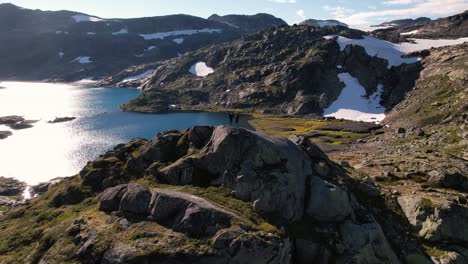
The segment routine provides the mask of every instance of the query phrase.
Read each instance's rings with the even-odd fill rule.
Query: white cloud
[[[269,0],[270,2],[279,3],[283,3],[294,4],[298,1],[294,0]]]
[[[406,5],[420,3],[425,1],[423,0],[387,0],[382,3],[385,5]]]
[[[332,14],[333,17],[338,19],[341,18],[345,17],[355,12],[353,11],[355,10],[344,8],[346,7],[338,6],[330,6],[326,5],[322,7],[322,8]]]
[[[300,9],[296,11],[296,15],[300,18],[304,20],[306,19],[305,15],[305,11],[302,9]]]
[[[338,19],[350,25],[369,25],[370,21],[374,21],[381,17],[387,17],[394,19],[423,16],[447,16],[463,12],[468,9],[468,2],[465,0],[424,0],[418,1],[412,0],[413,4],[407,8],[397,9],[391,9],[379,11],[358,12],[345,14],[343,16],[343,12],[328,10]],[[403,2],[409,0],[391,0],[391,2]]]

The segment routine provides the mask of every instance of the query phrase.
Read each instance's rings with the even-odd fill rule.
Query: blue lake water
[[[0,116],[15,115],[20,115],[28,119],[39,120],[33,128],[21,130],[12,130],[4,126],[0,126],[0,130],[8,130],[13,132],[12,136],[4,140],[0,140],[0,176],[13,177],[31,184],[47,181],[56,177],[69,176],[76,174],[86,163],[118,144],[126,142],[136,137],[152,139],[158,132],[175,129],[181,130],[196,125],[222,125],[227,124],[227,116],[222,113],[190,113],[146,114],[122,112],[118,106],[139,95],[140,91],[135,89],[111,88],[103,88],[57,84],[13,82],[1,82],[0,85],[7,89],[0,89]],[[47,123],[56,117],[73,116],[78,118],[74,121],[55,124]]]

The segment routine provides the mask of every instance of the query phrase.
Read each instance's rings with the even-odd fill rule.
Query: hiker
[[[230,125],[234,124],[233,123],[234,114],[232,113],[228,113],[229,121],[230,121]]]
[[[235,118],[236,126],[238,126],[239,122],[240,115],[237,113]]]

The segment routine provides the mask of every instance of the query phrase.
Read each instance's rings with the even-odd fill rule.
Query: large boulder
[[[178,143],[182,136],[179,131],[169,131],[157,135],[154,139],[141,147],[138,151],[139,153],[128,161],[127,166],[128,170],[132,173],[141,173],[152,164],[155,162],[173,162],[180,158],[185,152],[179,149]]]
[[[400,262],[398,258],[389,244],[379,224],[375,222],[360,225],[346,220],[340,227],[340,231],[345,251],[344,259],[342,259],[342,263],[392,263],[396,264]]]
[[[120,203],[119,209],[125,214],[136,215],[141,215],[147,213],[148,207],[150,201],[151,195],[150,191],[146,188],[142,186],[135,184],[129,184],[126,188],[125,192],[122,197]]]
[[[241,218],[233,213],[214,205],[206,200],[195,196],[180,192],[160,189],[149,189],[137,184],[128,184],[106,189],[102,195],[99,207],[101,211],[110,212],[119,210],[123,215],[133,217],[135,216],[144,217],[151,221],[154,221],[175,231],[187,234],[193,237],[201,237],[212,236],[221,229],[226,228],[231,226],[231,220]]]
[[[439,208],[434,208],[434,214],[428,217],[422,225],[419,235],[427,240],[436,241],[444,241],[454,243],[468,243],[468,209],[467,207],[454,204],[444,205]]]
[[[101,199],[99,210],[107,212],[117,211],[119,208],[120,202],[123,196],[127,189],[128,184],[124,184],[115,187],[106,189],[103,193]]]
[[[210,141],[203,150],[205,154],[197,160],[197,165],[202,167],[212,175],[219,175],[222,185],[231,189],[234,196],[242,200],[253,202],[255,211],[263,215],[276,215],[283,221],[291,222],[301,219],[303,215],[306,180],[312,173],[310,160],[300,148],[287,139],[276,138],[239,128],[233,127],[220,126],[215,128]]]
[[[429,199],[420,197],[416,195],[410,195],[408,196],[402,196],[398,198],[398,202],[406,216],[410,224],[414,226],[418,232],[419,236],[430,241],[442,241],[452,243],[468,243],[468,229],[466,228],[468,225],[468,207],[450,203],[436,204]]]
[[[312,177],[311,182],[311,186],[308,204],[306,209],[306,213],[318,221],[323,222],[338,222],[342,221],[353,213],[349,197],[347,192],[336,185],[326,181],[318,177]]]
[[[179,192],[159,189],[152,190],[152,196],[149,210],[150,214],[149,218],[170,228],[175,231],[185,233],[194,237],[213,236],[218,230],[231,226],[230,221],[239,217],[232,213],[214,205],[206,200],[198,197]]]

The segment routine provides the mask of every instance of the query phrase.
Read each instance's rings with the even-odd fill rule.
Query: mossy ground
[[[253,128],[269,135],[281,137],[288,137],[294,134],[303,134],[318,133],[323,135],[312,139],[315,143],[324,142],[333,145],[337,145],[362,138],[366,137],[369,134],[361,134],[343,131],[336,131],[318,130],[318,128],[325,126],[337,124],[340,121],[295,117],[288,117],[270,115],[256,114],[252,114],[248,122]]]
[[[55,196],[72,186],[79,186],[82,182],[78,176],[56,185],[49,191],[37,198],[33,199],[29,205],[11,210],[0,218],[0,263],[37,263],[46,253],[50,263],[80,263],[75,254],[79,246],[74,243],[74,237],[67,234],[66,229],[73,225],[76,220],[85,220],[86,226],[96,231],[97,239],[94,252],[101,253],[106,251],[111,244],[122,243],[132,246],[139,244],[146,243],[148,246],[138,254],[159,256],[177,253],[193,255],[210,254],[211,250],[210,240],[202,239],[193,239],[181,233],[177,233],[154,222],[143,222],[125,229],[119,221],[112,223],[108,221],[110,216],[98,210],[99,204],[99,193],[92,195],[77,205],[69,205],[56,208],[52,206],[51,202]],[[174,186],[155,183],[150,175],[137,181],[137,183],[153,188],[160,188],[183,192],[202,197],[215,204],[238,215],[240,219],[233,220],[231,224],[249,226],[255,230],[271,233],[280,236],[284,235],[278,228],[266,221],[253,211],[251,203],[241,201],[232,197],[228,189],[221,187],[212,187],[204,188],[192,186]]]

